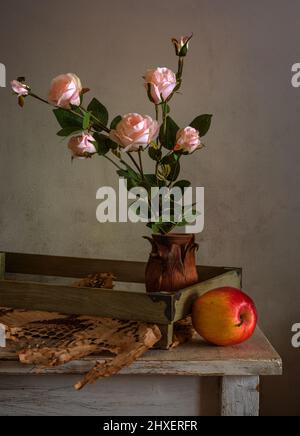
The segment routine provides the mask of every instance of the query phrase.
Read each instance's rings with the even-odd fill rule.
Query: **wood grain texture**
[[[155,298],[151,298],[147,293],[133,293],[115,290],[96,289],[86,288],[79,288],[41,283],[8,281],[0,281],[0,306],[5,307],[54,312],[116,318],[124,320],[134,320],[162,324],[167,324],[171,321],[172,311],[167,311],[168,307],[172,308],[174,296],[169,295],[161,296],[156,294]]]
[[[54,276],[84,278],[91,274],[102,272],[111,272],[115,274],[119,281],[130,282],[144,282],[145,270],[145,263],[137,262],[131,262],[111,260],[103,260],[80,258],[24,254],[12,253],[6,253],[6,271],[9,273],[17,273]]]
[[[258,328],[252,339],[240,346],[221,348],[208,345],[198,338],[177,348],[168,351],[156,350],[149,351],[136,362],[121,372],[121,374],[132,375],[166,375],[191,376],[265,376],[282,374],[282,362],[280,357],[260,330]],[[17,375],[34,374],[36,370],[34,366],[25,366],[17,362],[15,356],[7,350],[0,350],[0,374]],[[53,368],[43,371],[44,374],[81,374],[87,371],[98,361],[105,361],[108,357],[92,356],[91,357],[70,363],[61,367]]]
[[[88,386],[85,390],[78,392],[74,391],[72,386],[77,380],[76,376],[69,375],[45,376],[38,377],[34,376],[18,377],[0,375],[0,416],[126,416],[171,416],[175,417],[188,416],[197,416],[202,414],[214,416],[219,413],[218,402],[219,398],[218,389],[218,381],[214,379],[201,379],[197,377],[186,378],[182,377],[136,376],[117,376],[110,379],[106,379],[95,385]]]
[[[168,325],[184,318],[191,313],[192,305],[195,299],[203,293],[216,288],[226,286],[240,287],[241,279],[239,271],[231,271],[173,294],[159,293],[147,294],[142,283],[140,292],[128,292],[116,289],[112,290],[105,289],[77,288],[70,286],[49,283],[9,280],[0,281],[0,306],[5,307],[54,312],[116,318],[123,320],[133,320]],[[170,340],[172,334],[170,330],[166,343]]]
[[[52,256],[47,256],[30,254],[10,253],[6,253],[6,272],[11,273],[16,273],[68,277],[83,278],[90,274],[102,272],[110,272],[114,273],[119,281],[140,283],[144,283],[145,279],[145,273],[146,263],[142,262],[133,262],[114,260],[106,260],[79,258]],[[198,269],[200,280],[205,281],[211,278],[225,273],[236,268],[213,267],[199,266]]]
[[[259,416],[259,377],[241,377],[235,376],[233,377],[223,377],[221,385],[221,415],[225,417],[232,416],[246,416],[255,417]]]

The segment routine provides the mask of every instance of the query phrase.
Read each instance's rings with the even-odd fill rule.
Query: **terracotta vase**
[[[172,233],[167,235],[153,235],[152,238],[145,237],[152,245],[152,249],[146,270],[146,289],[148,293],[161,292],[165,292],[172,293],[197,283],[198,281],[198,274],[196,264],[196,252],[199,247],[195,242],[195,235],[191,234],[176,234]]]

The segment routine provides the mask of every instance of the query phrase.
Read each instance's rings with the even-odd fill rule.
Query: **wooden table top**
[[[129,367],[122,371],[121,374],[132,375],[166,375],[189,376],[261,376],[282,375],[282,360],[260,329],[257,329],[253,337],[247,342],[238,346],[222,348],[208,345],[199,338],[170,351],[151,350]],[[109,357],[99,356],[92,356],[78,361],[74,361],[62,366],[43,370],[42,371],[31,365],[24,365],[18,362],[17,356],[4,349],[0,349],[0,374],[15,375],[36,374],[80,374],[88,372],[97,361],[109,360]]]

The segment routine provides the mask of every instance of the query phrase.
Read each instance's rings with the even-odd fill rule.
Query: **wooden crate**
[[[241,288],[242,284],[242,271],[238,268],[212,267],[198,267],[200,280],[198,284],[173,294],[160,293],[146,294],[144,283],[145,263],[121,261],[86,259],[22,254],[7,253],[0,255],[0,306],[14,308],[59,312],[67,314],[74,314],[116,318],[118,319],[143,321],[158,324],[163,334],[159,348],[168,349],[172,340],[174,323],[184,318],[191,313],[192,304],[197,297],[210,290],[225,286]],[[112,272],[117,278],[117,285],[115,290],[83,288],[77,288],[72,285],[75,279],[83,278],[99,272]],[[62,278],[71,278],[66,285]]]

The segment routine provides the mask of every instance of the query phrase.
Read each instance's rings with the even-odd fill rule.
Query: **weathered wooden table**
[[[48,415],[133,416],[186,416],[209,415],[236,416],[257,416],[259,412],[259,388],[261,376],[273,376],[282,374],[282,361],[261,331],[257,330],[253,338],[246,343],[236,347],[222,348],[210,346],[198,339],[176,349],[168,351],[151,351],[118,376],[100,381],[80,392],[76,392],[73,388],[74,383],[80,378],[81,374],[89,370],[96,361],[104,358],[93,357],[71,363],[64,366],[50,369],[38,374],[34,367],[21,365],[12,354],[0,348],[0,415]]]

